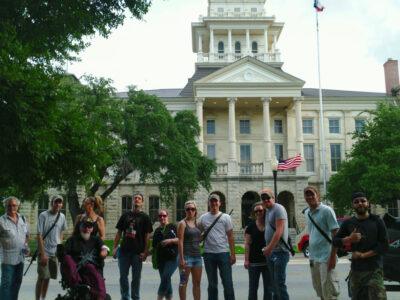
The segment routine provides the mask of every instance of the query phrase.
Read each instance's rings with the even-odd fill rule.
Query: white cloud
[[[107,39],[97,37],[92,40],[92,45],[81,53],[81,62],[69,66],[69,71],[79,76],[85,73],[112,78],[118,90],[125,90],[127,85],[132,84],[144,89],[159,88],[182,88],[194,71],[195,56],[192,52],[191,29],[191,22],[197,21],[199,15],[206,15],[208,0],[168,0],[166,1],[155,1],[144,21],[130,19]],[[323,88],[370,91],[384,91],[383,64],[388,57],[400,59],[400,4],[398,0],[360,0],[356,1],[342,0],[321,0],[326,9],[319,14],[320,20],[321,73]],[[313,0],[268,0],[266,6],[267,15],[276,15],[277,20],[285,23],[284,30],[278,43],[284,62],[284,70],[306,81],[306,87],[318,87],[316,51],[315,14],[313,7]]]

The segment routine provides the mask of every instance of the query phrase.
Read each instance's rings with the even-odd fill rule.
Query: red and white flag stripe
[[[278,163],[278,170],[287,170],[296,168],[300,166],[302,162],[302,158],[300,154],[297,154],[295,157],[289,158]]]

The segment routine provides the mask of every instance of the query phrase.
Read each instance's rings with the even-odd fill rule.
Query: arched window
[[[218,44],[218,53],[224,53],[224,44],[221,40]]]
[[[239,41],[236,41],[235,44],[235,53],[241,53],[241,45]]]
[[[122,203],[121,208],[122,206],[121,213],[123,214],[132,210],[132,196],[127,195],[123,195],[125,196],[122,196]]]
[[[158,211],[160,207],[159,204],[159,196],[153,195],[149,197],[149,216],[151,220],[151,222],[156,222],[158,219]]]
[[[258,53],[258,43],[255,41],[253,41],[252,44],[252,53]]]

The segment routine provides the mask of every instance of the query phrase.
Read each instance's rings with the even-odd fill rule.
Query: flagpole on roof
[[[324,122],[323,103],[321,83],[320,64],[320,56],[319,27],[318,10],[316,10],[316,23],[317,45],[317,49],[318,71],[319,94],[319,102],[320,110],[319,108],[320,132],[320,162],[322,170],[323,182],[323,190],[321,194],[323,198],[327,191],[327,176],[326,153],[325,143],[324,128]]]

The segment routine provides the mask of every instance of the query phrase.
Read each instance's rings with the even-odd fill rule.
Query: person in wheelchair
[[[95,223],[89,218],[85,218],[81,223],[78,230],[66,241],[63,251],[58,251],[64,253],[59,253],[61,264],[61,273],[63,281],[68,288],[74,289],[78,289],[80,294],[85,292],[90,294],[90,299],[95,300],[106,300],[106,295],[105,282],[102,273],[103,260],[108,254],[108,248],[98,236],[91,235]]]

